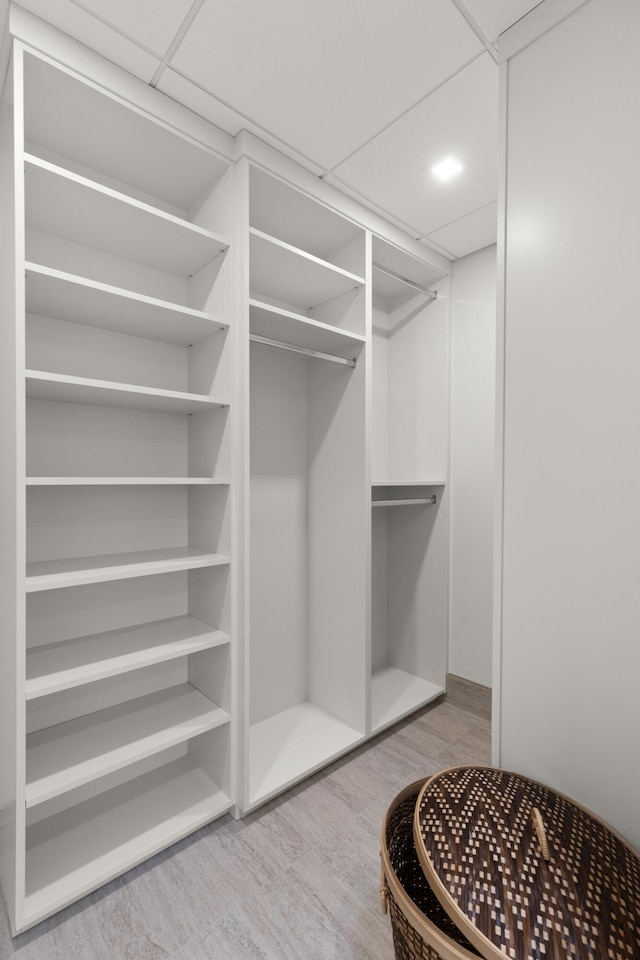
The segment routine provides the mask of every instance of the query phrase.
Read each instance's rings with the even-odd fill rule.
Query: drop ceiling
[[[498,74],[497,39],[531,10],[559,0],[361,0],[18,0],[21,6],[234,135],[245,128],[452,260],[495,242],[496,230]],[[429,165],[449,154],[456,154],[464,164],[462,175],[446,183],[438,183],[430,176]]]

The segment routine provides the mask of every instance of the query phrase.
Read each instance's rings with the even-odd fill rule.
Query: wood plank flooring
[[[356,960],[393,960],[390,920],[381,913],[378,896],[380,827],[387,805],[404,786],[451,764],[489,762],[489,721],[470,705],[469,710],[457,699],[437,702],[239,822],[225,816],[12,941],[4,908],[0,917],[0,958],[23,960]]]

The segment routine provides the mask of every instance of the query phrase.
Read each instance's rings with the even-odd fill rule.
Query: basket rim
[[[381,835],[381,857],[384,882],[397,905],[416,932],[434,949],[440,954],[443,960],[478,960],[477,956],[458,944],[454,944],[444,933],[417,908],[399,881],[390,860],[386,840],[386,833],[389,820],[399,805],[409,798],[412,794],[420,795],[421,791],[432,778],[428,777],[416,781],[402,790],[390,804],[383,819]]]
[[[545,790],[550,791],[585,813],[602,826],[614,837],[638,860],[640,854],[612,826],[587,807],[553,787],[522,774],[489,764],[461,764],[442,769],[425,780],[416,802],[413,821],[414,843],[421,867],[441,905],[453,922],[473,946],[477,948],[487,960],[505,960],[506,954],[482,933],[457,904],[444,885],[430,860],[423,842],[417,842],[420,835],[419,811],[425,793],[432,782],[449,773],[464,770],[489,770],[522,779]]]

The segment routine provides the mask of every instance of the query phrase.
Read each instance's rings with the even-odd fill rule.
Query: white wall
[[[500,747],[497,762],[555,786],[596,811],[640,848],[640,762],[638,752],[640,721],[640,321],[639,309],[640,212],[640,4],[635,0],[593,0],[510,62],[508,75],[503,562]]]
[[[491,685],[492,657],[493,504],[494,500],[495,408],[496,247],[490,246],[455,262],[453,288],[451,396],[450,504],[451,511],[449,672],[487,686]]]

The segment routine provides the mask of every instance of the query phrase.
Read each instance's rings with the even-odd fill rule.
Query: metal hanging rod
[[[430,505],[438,503],[436,495],[425,498],[402,498],[379,500],[372,500],[372,507],[386,507],[412,505]]]
[[[328,354],[311,349],[295,346],[284,342],[263,337],[257,335],[251,334],[249,338],[251,341],[296,353],[315,358],[326,360],[351,367],[355,369],[356,363],[356,358],[350,359]]]
[[[408,286],[427,296],[431,300],[437,299],[437,294],[426,287],[399,274],[373,261],[372,265],[374,270]]]

